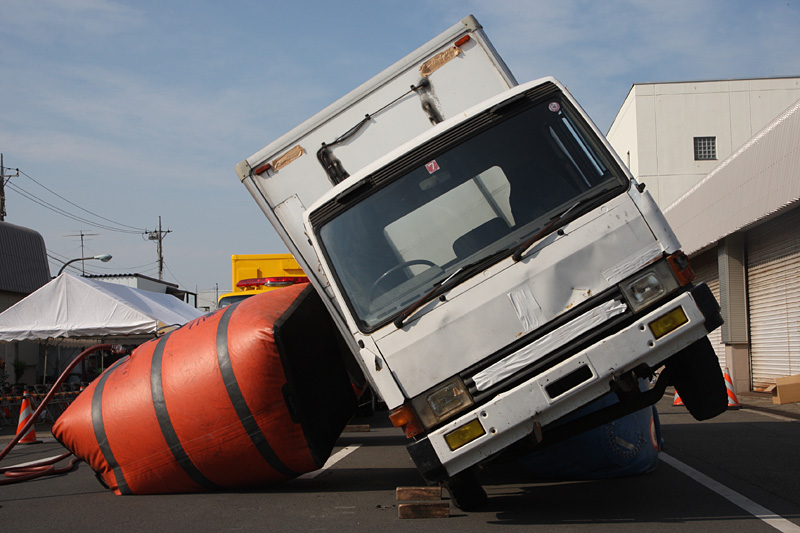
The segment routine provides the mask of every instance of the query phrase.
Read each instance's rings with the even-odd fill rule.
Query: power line
[[[75,203],[54,191],[28,174],[16,168],[15,178],[21,174],[61,200],[92,216],[110,223],[118,227],[111,226],[91,220],[75,214],[53,204],[20,186],[12,183],[6,179],[5,170],[2,166],[2,154],[0,154],[0,205],[0,220],[4,220],[5,210],[5,186],[27,199],[57,214],[88,225],[92,227],[114,232],[133,234],[138,233],[143,235],[148,240],[157,241],[157,251],[158,257],[157,261],[158,279],[163,281],[163,271],[165,267],[163,251],[163,240],[172,230],[162,230],[160,215],[157,229],[151,231],[126,224],[104,217]],[[88,235],[81,231],[81,253],[83,256],[83,236]],[[59,261],[58,259],[48,253],[48,259],[52,261]],[[167,268],[171,275],[177,280],[177,277]]]
[[[91,215],[116,225],[132,229],[138,232],[147,231],[143,229],[135,227],[109,219],[84,208],[62,196],[41,183],[26,173],[17,169],[19,173],[26,177],[55,196],[81,210]]]
[[[139,273],[147,275],[150,274],[156,274],[157,272],[157,265],[155,265],[145,270],[143,270]]]
[[[165,267],[167,270],[173,277],[178,283],[179,286],[184,286],[184,287],[186,286],[182,283],[180,281],[171,270],[168,265],[165,264]]]
[[[132,234],[140,233],[139,231],[125,230],[97,223],[70,213],[36,196],[15,184],[9,183],[6,185],[12,190],[31,201],[35,203],[67,218],[86,224],[90,226],[109,231]]]
[[[93,266],[84,270],[88,275],[100,276],[106,275],[110,271],[124,271],[135,272],[142,275],[155,274],[157,269],[156,261],[132,267],[105,267],[101,266],[95,262],[90,264]],[[60,268],[71,258],[62,254],[48,250],[47,254],[48,261],[53,267]],[[77,269],[78,265],[69,265],[67,269]]]
[[[151,261],[144,264],[131,266],[120,265],[112,267],[105,267],[93,262],[93,269],[105,270],[128,271],[134,272],[145,267],[149,267],[149,270],[154,270],[157,265],[157,261]],[[63,263],[72,258],[72,257],[63,254],[52,250],[48,250],[47,254],[50,259],[56,261]],[[116,258],[115,263],[116,265]]]
[[[107,267],[103,267],[95,264],[95,268],[99,268],[103,270],[131,271],[134,272],[145,267],[149,267],[150,269],[155,268],[156,262],[155,261],[144,264],[135,266],[125,267],[127,266]]]
[[[51,255],[51,252],[47,252],[48,260],[51,265],[60,269],[67,261]],[[91,269],[84,269],[82,275],[85,275],[87,273],[91,275],[102,275],[98,272],[94,271]],[[75,270],[80,272],[78,265],[69,265],[65,268]]]
[[[14,169],[15,174],[11,175],[4,174],[7,168],[3,164],[3,154],[0,153],[0,221],[5,220],[6,212],[5,205],[6,201],[5,186],[16,192],[25,198],[62,216],[105,230],[123,233],[141,233],[147,230],[110,219],[85,208],[70,200],[45,185],[20,169]],[[9,178],[21,176],[25,177],[61,200],[96,218],[114,224],[112,226],[86,219],[59,207],[47,201],[22,187],[16,183],[12,184]]]

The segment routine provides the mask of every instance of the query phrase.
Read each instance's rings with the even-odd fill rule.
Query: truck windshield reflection
[[[592,205],[588,199],[614,191],[623,192],[629,183],[623,175],[615,175],[611,169],[616,167],[597,154],[606,153],[591,146],[575,121],[558,101],[544,101],[503,120],[405,172],[328,221],[319,231],[320,240],[348,303],[366,332],[387,323],[455,272],[501,250],[511,250],[548,226],[552,219],[580,201],[579,207],[568,214],[573,218]],[[504,259],[502,253],[494,261]]]

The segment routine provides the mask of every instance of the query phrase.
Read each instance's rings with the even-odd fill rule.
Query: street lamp
[[[87,257],[79,258],[72,259],[63,264],[63,265],[56,276],[60,275],[69,264],[79,261],[91,260],[95,259],[103,262],[107,262],[113,258],[110,254],[102,254],[91,257]]]

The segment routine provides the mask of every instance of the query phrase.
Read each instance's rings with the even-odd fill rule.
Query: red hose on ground
[[[75,456],[66,468],[57,469],[52,465],[71,456],[70,451],[57,457],[26,465],[22,467],[14,467],[0,468],[0,473],[5,474],[6,479],[0,479],[0,485],[9,484],[28,480],[47,475],[54,475],[70,471],[79,459]],[[17,430],[17,434],[0,453],[0,461],[6,456],[30,429],[72,370],[89,355],[97,351],[111,348],[111,344],[101,344],[86,349],[73,360],[66,368],[55,382],[47,394],[23,428]]]
[[[29,480],[48,475],[55,475],[65,473],[71,471],[80,459],[75,457],[70,451],[55,457],[17,467],[0,468],[0,472],[5,474],[6,479],[0,479],[0,485],[6,485]],[[61,468],[57,468],[53,466],[54,464],[71,457],[69,464],[65,467]]]

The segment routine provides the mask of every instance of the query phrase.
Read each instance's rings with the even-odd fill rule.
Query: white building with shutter
[[[766,389],[776,377],[800,374],[800,180],[800,77],[768,80],[746,80],[657,85],[670,86],[666,95],[653,84],[643,92],[650,93],[648,105],[637,105],[632,90],[609,133],[609,139],[623,159],[630,158],[632,171],[654,194],[691,260],[699,281],[706,281],[720,301],[726,324],[710,335],[722,367],[728,367],[737,392]],[[778,104],[785,106],[765,120]],[[630,117],[638,113],[640,123]],[[756,130],[745,138],[749,129]],[[718,159],[707,159],[711,153]]]

